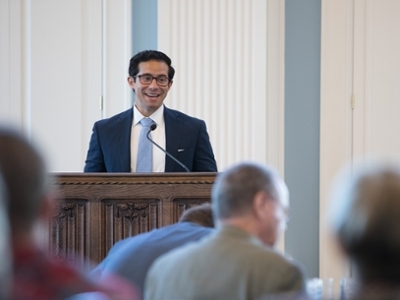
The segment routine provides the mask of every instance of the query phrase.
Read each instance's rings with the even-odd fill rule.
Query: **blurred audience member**
[[[355,272],[355,278],[358,282],[358,289],[351,291],[354,299],[366,300],[373,299],[400,299],[400,167],[393,164],[375,163],[365,164],[340,175],[332,197],[331,224],[339,244],[350,260]]]
[[[178,223],[167,226],[145,233],[122,240],[115,244],[107,256],[93,272],[94,273],[100,272],[101,274],[105,274],[111,271],[123,276],[129,280],[143,292],[145,278],[148,270],[155,259],[161,255],[173,249],[192,241],[196,241],[212,232],[214,225],[211,206],[210,204],[203,204],[188,209],[182,215]]]
[[[55,199],[51,197],[48,187],[48,179],[44,160],[35,147],[28,142],[22,135],[10,129],[0,127],[0,167],[8,194],[8,213],[10,224],[11,240],[13,259],[13,282],[11,290],[11,299],[26,300],[64,299],[77,293],[100,292],[103,297],[97,299],[131,299],[135,297],[133,289],[124,281],[113,281],[119,284],[110,288],[106,283],[100,285],[91,281],[65,262],[53,260],[47,256],[37,240],[35,233],[35,229],[39,223],[48,222],[55,205]]]
[[[9,223],[7,213],[7,206],[6,191],[3,182],[0,169],[0,258],[1,262],[0,267],[0,300],[9,299],[10,286],[11,282],[12,275],[11,270],[11,255],[10,246]]]
[[[189,244],[165,254],[155,261],[148,273],[145,286],[145,299],[231,299],[255,299],[262,296],[290,292],[305,292],[305,282],[300,268],[273,249],[279,237],[286,226],[289,203],[287,187],[280,177],[271,168],[253,163],[241,163],[218,175],[212,191],[212,200],[214,219],[218,221],[216,232],[198,242]]]

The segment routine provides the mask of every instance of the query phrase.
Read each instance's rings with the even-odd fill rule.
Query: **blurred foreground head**
[[[12,129],[0,127],[0,171],[3,176],[8,196],[8,214],[10,222],[10,227],[13,238],[31,231],[33,225],[43,211],[47,193],[47,174],[45,164],[43,159],[36,148],[20,133]]]
[[[341,247],[353,262],[362,284],[382,283],[386,285],[400,285],[400,167],[395,165],[374,162],[362,167],[358,166],[353,171],[347,170],[339,177],[333,194],[331,214],[332,227]]]
[[[7,213],[7,195],[0,171],[0,262],[1,260],[0,269],[0,299],[8,299],[9,294],[12,275],[11,266],[11,260],[12,258],[11,253],[9,229],[9,223]]]

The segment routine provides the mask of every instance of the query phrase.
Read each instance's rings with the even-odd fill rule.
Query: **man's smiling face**
[[[170,81],[168,85],[164,87],[160,87],[154,79],[148,86],[140,83],[139,77],[133,78],[128,76],[128,82],[130,86],[135,92],[136,96],[135,105],[142,114],[147,117],[151,115],[154,112],[162,105],[164,100],[167,95],[169,90],[172,85],[172,81]],[[148,61],[139,63],[139,73],[136,75],[138,76],[146,74],[153,76],[155,78],[163,75],[168,77],[168,66],[165,62],[153,60]]]

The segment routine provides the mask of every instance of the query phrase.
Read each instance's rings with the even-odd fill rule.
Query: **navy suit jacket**
[[[84,172],[131,172],[131,161],[130,157],[131,149],[130,145],[133,116],[133,109],[131,108],[108,119],[98,121],[94,124],[84,169]],[[194,118],[175,110],[164,107],[164,114],[166,141],[166,151],[183,163],[192,172],[217,172],[217,167],[204,120]],[[166,154],[165,168],[165,172],[186,172],[181,166],[168,156]]]

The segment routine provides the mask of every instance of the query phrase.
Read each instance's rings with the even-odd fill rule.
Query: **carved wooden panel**
[[[62,257],[67,259],[76,261],[81,264],[84,263],[89,251],[86,246],[87,234],[88,204],[87,199],[65,199],[56,209],[52,219],[50,232],[54,247],[52,247],[52,254],[56,257]]]
[[[119,240],[145,232],[160,227],[160,199],[127,200],[108,199],[102,201],[102,207],[103,211],[102,216],[104,221],[103,223],[103,236],[105,240],[102,244],[105,246],[104,251],[105,253]]]
[[[59,207],[50,227],[50,242],[54,247],[52,253],[57,256],[64,256],[83,265],[97,264],[104,258],[113,244],[121,239],[177,222],[183,211],[193,206],[210,201],[212,185],[217,174],[214,173],[94,173],[73,173],[69,174],[55,174],[55,186],[61,194]]]

